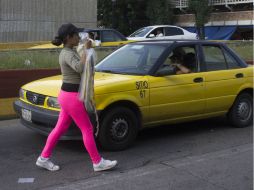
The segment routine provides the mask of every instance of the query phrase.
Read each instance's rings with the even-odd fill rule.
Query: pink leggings
[[[57,123],[55,127],[48,136],[46,144],[42,152],[41,156],[45,158],[49,158],[51,155],[52,151],[55,146],[61,135],[65,133],[69,127],[73,119],[76,124],[80,129],[82,133],[83,139],[84,144],[89,154],[91,159],[94,164],[99,163],[101,159],[101,157],[98,152],[95,142],[93,132],[93,127],[91,123],[88,115],[84,106],[83,102],[79,101],[77,92],[69,92],[63,91],[61,90],[59,95],[58,98],[59,104],[60,102],[61,109]]]

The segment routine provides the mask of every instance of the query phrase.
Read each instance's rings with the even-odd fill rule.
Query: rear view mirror
[[[149,37],[150,38],[154,38],[156,36],[153,34],[149,34],[148,38]]]

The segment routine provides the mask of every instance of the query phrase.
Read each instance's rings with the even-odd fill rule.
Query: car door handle
[[[243,73],[238,73],[234,76],[237,78],[243,78],[244,77]]]
[[[198,77],[192,80],[194,81],[192,82],[199,83],[203,82],[203,78],[202,77]]]

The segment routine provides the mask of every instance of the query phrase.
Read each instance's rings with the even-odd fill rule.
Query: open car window
[[[157,73],[161,73],[159,72],[165,73],[162,75],[168,75],[185,74],[198,72],[200,69],[199,70],[198,58],[196,50],[195,45],[190,45],[192,46],[185,46],[177,47],[171,51],[163,63],[158,70]],[[180,68],[179,66],[180,64]]]

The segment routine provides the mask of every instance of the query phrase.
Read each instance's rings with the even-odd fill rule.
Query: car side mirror
[[[154,38],[156,36],[153,34],[149,34],[148,38],[149,37],[150,38]]]

